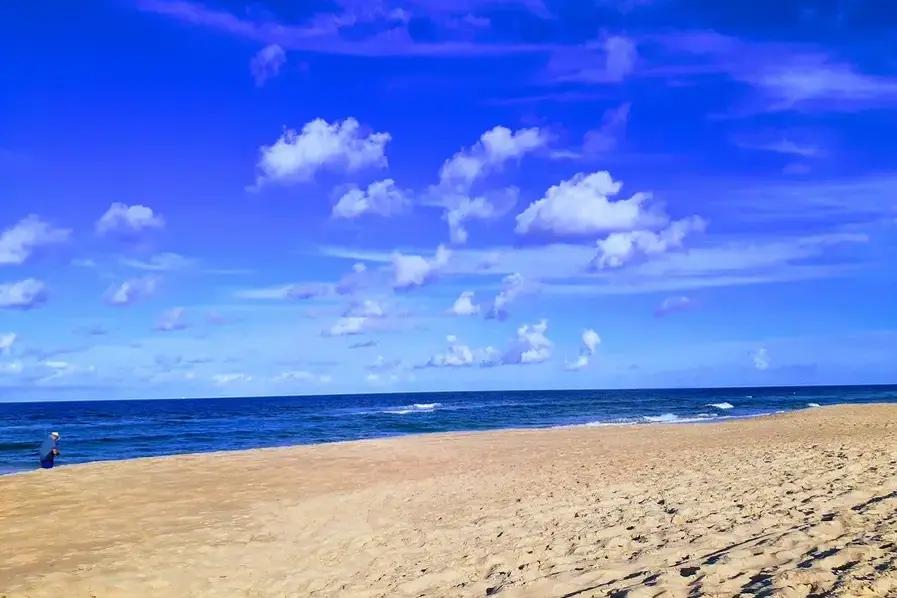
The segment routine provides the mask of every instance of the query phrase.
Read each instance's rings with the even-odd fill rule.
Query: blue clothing
[[[41,462],[48,461],[53,461],[55,456],[54,450],[58,450],[58,441],[51,436],[48,436],[41,445],[39,453]]]
[[[40,465],[41,463],[41,468],[45,469],[49,469],[54,467],[54,460],[52,458],[45,460],[41,460]]]

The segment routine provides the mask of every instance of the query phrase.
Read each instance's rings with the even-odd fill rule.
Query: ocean
[[[838,404],[897,402],[897,386],[746,388],[712,389],[469,392],[246,398],[22,403],[0,403],[0,473],[13,473],[37,468],[37,447],[50,431],[61,432],[59,465],[165,455],[319,443],[438,432],[574,426],[593,426],[721,421]]]

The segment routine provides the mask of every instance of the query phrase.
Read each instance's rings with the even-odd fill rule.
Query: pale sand
[[[0,596],[257,597],[487,596],[546,598],[604,596],[897,596],[897,405],[822,409],[776,417],[709,425],[596,428],[448,435],[87,465],[0,478]]]

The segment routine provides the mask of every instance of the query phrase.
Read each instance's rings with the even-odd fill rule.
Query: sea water
[[[855,386],[851,387],[807,387],[646,390],[604,390],[382,394],[252,398],[16,403],[0,403],[0,473],[12,473],[37,468],[37,446],[50,431],[61,432],[59,465],[163,455],[295,445],[440,432],[549,427],[714,422],[838,404],[897,402],[897,386]]]

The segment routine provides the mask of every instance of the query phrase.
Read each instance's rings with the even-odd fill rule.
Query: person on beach
[[[55,457],[59,456],[58,442],[59,438],[58,432],[53,432],[42,442],[40,449],[40,460],[41,468],[48,469],[54,466]]]

